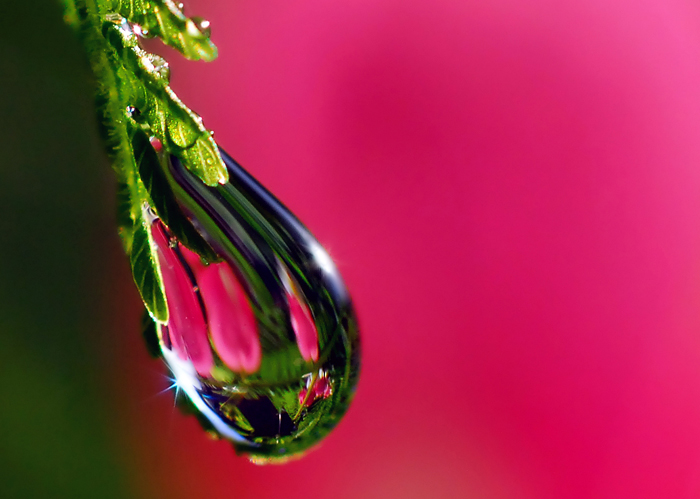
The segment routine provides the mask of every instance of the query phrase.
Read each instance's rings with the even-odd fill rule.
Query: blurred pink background
[[[700,5],[694,0],[485,1],[451,0],[268,0],[188,1],[187,14],[209,18],[220,58],[212,64],[186,62],[168,50],[174,91],[215,131],[218,142],[300,216],[335,258],[354,296],[363,334],[363,372],[355,401],[344,421],[318,450],[289,465],[258,467],[235,455],[228,444],[209,440],[195,421],[173,409],[163,366],[147,357],[136,328],[140,308],[121,255],[117,255],[129,313],[119,317],[117,362],[124,373],[115,389],[125,411],[115,423],[137,495],[152,498],[420,499],[509,498],[700,498]]]

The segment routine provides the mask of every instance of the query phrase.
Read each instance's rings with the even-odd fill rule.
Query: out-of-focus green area
[[[109,427],[109,389],[104,388],[106,373],[100,366],[103,360],[93,352],[105,333],[99,322],[100,242],[106,224],[112,221],[109,205],[109,168],[97,137],[87,62],[76,37],[63,23],[61,5],[50,0],[3,3],[3,26],[0,32],[0,498],[130,498],[124,487],[124,477],[113,446],[117,439]]]

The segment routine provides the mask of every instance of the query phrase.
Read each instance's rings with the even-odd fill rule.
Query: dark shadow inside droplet
[[[147,311],[143,314],[141,323],[142,333],[144,339],[149,353],[152,357],[157,358],[162,357],[161,349],[155,323],[148,313]]]
[[[132,106],[128,106],[127,109],[127,114],[137,123],[143,123],[144,121],[144,117],[140,109],[136,107]]]
[[[237,407],[254,429],[253,437],[281,437],[288,436],[297,430],[291,418],[286,412],[281,412],[277,410],[269,398],[264,397],[257,399],[244,399],[240,401]]]
[[[171,340],[170,336],[169,329],[167,326],[163,325],[161,327],[161,337],[163,342],[163,346],[169,350],[173,349],[172,348]],[[158,339],[156,336],[156,341],[158,341]]]

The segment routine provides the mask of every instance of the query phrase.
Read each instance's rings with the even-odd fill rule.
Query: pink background
[[[138,300],[130,289],[116,359],[126,372],[116,389],[125,411],[115,424],[123,436],[123,460],[130,468],[136,494],[153,498],[331,498],[335,499],[594,498],[700,498],[700,8],[695,0],[589,0],[584,2],[533,0],[305,0],[188,1],[188,14],[208,18],[221,56],[212,64],[186,62],[170,53],[173,87],[215,133],[217,141],[294,210],[331,252],[353,293],[363,332],[363,372],[356,399],[345,420],[318,450],[289,465],[257,467],[236,456],[227,444],[208,440],[195,421],[174,411],[160,363],[148,359],[137,332]],[[123,287],[131,289],[121,255]]]

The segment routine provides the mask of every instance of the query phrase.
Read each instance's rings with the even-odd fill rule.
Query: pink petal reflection
[[[295,294],[289,292],[288,297],[291,324],[296,336],[298,347],[303,358],[307,361],[314,361],[318,360],[318,333],[307,306],[301,303]]]
[[[213,363],[213,357],[208,339],[207,329],[202,310],[191,283],[180,260],[170,245],[170,241],[161,222],[157,219],[152,225],[152,235],[158,249],[158,255],[169,312],[168,328],[173,347],[179,357],[185,359],[189,358],[200,375],[209,376]]]
[[[322,374],[313,380],[311,386],[302,389],[298,395],[299,404],[307,407],[313,404],[316,400],[320,398],[324,399],[329,397],[332,393],[332,390],[329,379],[326,374]]]
[[[180,244],[179,247],[180,253],[183,258],[192,271],[196,276],[205,266],[202,262],[201,258],[197,254]]]
[[[201,264],[193,268],[205,306],[213,343],[222,361],[230,368],[235,371],[254,372],[259,368],[262,356],[261,347],[258,336],[256,321],[253,311],[247,299],[245,292],[228,264],[224,262],[212,264],[205,267]]]

